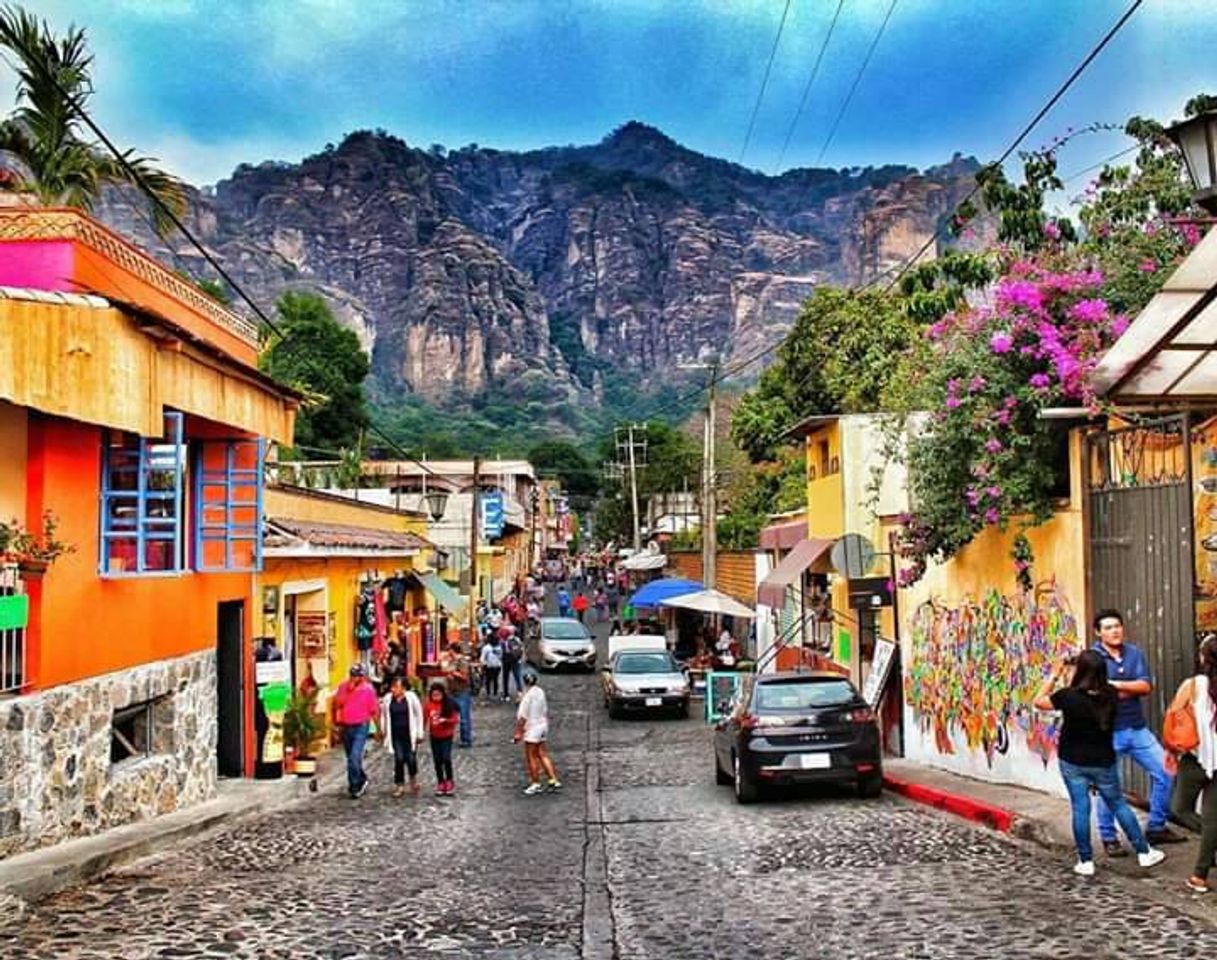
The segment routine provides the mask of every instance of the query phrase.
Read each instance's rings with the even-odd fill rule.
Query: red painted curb
[[[921,784],[885,775],[884,780],[885,788],[917,802],[922,803],[984,825],[1000,832],[1010,833],[1017,815],[1004,808],[968,797]]]

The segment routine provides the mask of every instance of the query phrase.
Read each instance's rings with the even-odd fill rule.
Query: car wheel
[[[881,773],[875,773],[859,779],[857,787],[858,795],[864,799],[872,799],[877,798],[881,795],[883,783]]]
[[[748,778],[744,772],[738,754],[733,757],[733,777],[734,791],[737,802],[741,804],[749,804],[756,801],[758,793],[757,785]]]
[[[715,781],[718,786],[728,785],[732,783],[732,775],[725,772],[720,763],[716,748],[714,751],[714,763]]]

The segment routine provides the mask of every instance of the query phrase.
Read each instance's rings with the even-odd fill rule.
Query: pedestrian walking
[[[607,618],[607,598],[604,589],[597,589],[594,598],[593,603],[596,613],[596,623],[603,623]]]
[[[497,634],[492,634],[483,646],[480,657],[484,675],[484,689],[487,699],[494,700],[499,699],[499,679],[503,663],[503,651],[501,642]]]
[[[1201,644],[1197,653],[1198,666],[1195,675],[1181,684],[1167,714],[1177,710],[1189,710],[1196,732],[1196,744],[1178,757],[1175,789],[1172,804],[1172,811],[1178,822],[1202,835],[1192,875],[1185,882],[1193,892],[1204,893],[1210,889],[1208,879],[1217,851],[1217,715],[1217,636],[1209,635]],[[1201,815],[1195,813],[1196,799],[1202,796]]]
[[[455,704],[460,717],[459,743],[462,748],[473,747],[472,694],[472,667],[469,659],[464,653],[459,642],[451,642],[441,660],[441,668],[445,675],[448,695]]]
[[[453,796],[455,791],[453,760],[453,742],[460,720],[459,710],[442,683],[437,681],[432,683],[429,689],[427,702],[424,709],[424,724],[429,737],[437,784],[435,791],[436,796]]]
[[[609,613],[611,618],[617,618],[619,614],[620,598],[620,592],[615,582],[612,578],[610,573],[610,578],[605,592]]]
[[[371,726],[374,722],[379,725],[380,704],[374,688],[367,678],[365,667],[359,662],[350,667],[348,680],[340,684],[333,698],[334,721],[341,731],[343,746],[346,759],[349,796],[355,799],[363,796],[369,786],[369,779],[363,767],[363,758]]]
[[[1092,876],[1095,871],[1091,838],[1090,791],[1094,789],[1107,804],[1135,849],[1141,866],[1152,867],[1165,859],[1162,852],[1151,847],[1122,791],[1119,779],[1114,738],[1118,701],[1117,689],[1109,682],[1103,657],[1095,651],[1089,649],[1078,656],[1075,664],[1068,660],[1058,663],[1041,685],[1034,701],[1036,709],[1061,711],[1063,721],[1058,748],[1058,765],[1071,802],[1073,833],[1078,859],[1073,872],[1083,876]],[[1071,668],[1073,676],[1067,685],[1062,680]]]
[[[564,618],[569,617],[571,612],[571,597],[565,586],[560,586],[557,592],[556,597],[558,608],[558,615]]]
[[[517,694],[523,691],[522,672],[522,662],[524,658],[524,647],[522,642],[514,628],[504,628],[502,643],[502,674],[503,700],[507,701],[510,696],[510,686],[513,679]]]
[[[1137,647],[1125,641],[1123,617],[1116,609],[1106,609],[1099,612],[1092,623],[1097,637],[1093,650],[1103,658],[1109,678],[1119,697],[1114,723],[1114,748],[1118,757],[1129,757],[1149,774],[1152,783],[1146,836],[1151,845],[1183,842],[1184,838],[1166,827],[1174,778],[1165,770],[1165,752],[1154,734],[1148,729],[1142,700],[1152,691],[1152,679],[1146,657]],[[1127,851],[1117,839],[1113,815],[1101,798],[1097,807],[1099,831],[1108,857],[1126,856]]]
[[[409,792],[416,797],[419,793],[417,751],[424,738],[424,722],[421,703],[417,695],[407,687],[405,679],[397,674],[390,680],[390,692],[382,699],[379,725],[382,738],[386,738],[394,756],[394,785],[393,796],[400,798],[406,794],[406,773],[409,773]]]
[[[586,613],[589,607],[589,602],[584,592],[579,591],[575,597],[573,603],[573,608],[578,619],[581,623],[584,622]]]
[[[523,793],[530,796],[547,791],[559,791],[562,787],[555,766],[549,754],[547,742],[549,729],[547,699],[543,689],[538,685],[536,672],[528,671],[524,677],[526,690],[519,704],[513,742],[524,742],[525,763],[529,784]],[[543,777],[548,779],[542,784]]]

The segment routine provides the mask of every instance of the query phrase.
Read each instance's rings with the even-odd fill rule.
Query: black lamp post
[[[1182,121],[1168,128],[1166,132],[1179,147],[1184,159],[1194,189],[1193,200],[1210,214],[1217,215],[1217,111],[1206,111]]]
[[[432,489],[423,495],[423,499],[426,503],[432,521],[437,522],[443,517],[449,497],[448,491]]]

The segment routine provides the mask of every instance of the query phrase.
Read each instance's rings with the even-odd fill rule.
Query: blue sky
[[[96,56],[94,115],[118,141],[160,158],[167,167],[195,183],[215,182],[241,161],[296,160],[355,128],[382,126],[414,145],[480,143],[506,149],[594,141],[628,118],[652,123],[692,149],[737,160],[785,0],[428,0],[41,0],[32,7],[59,29],[73,22],[87,27]],[[900,0],[823,165],[844,166],[898,162],[923,166],[942,162],[958,151],[989,160],[1001,150],[1126,7],[1130,0]],[[1092,122],[1121,122],[1133,113],[1171,118],[1196,90],[1217,91],[1217,20],[1210,0],[1149,0],[1030,139],[1031,146]],[[793,0],[745,164],[771,173],[837,0]],[[812,165],[891,0],[848,0],[783,166]],[[1119,134],[1103,133],[1076,139],[1060,162],[1065,174],[1079,170],[1127,145]],[[0,74],[0,103],[11,103],[11,80]]]

